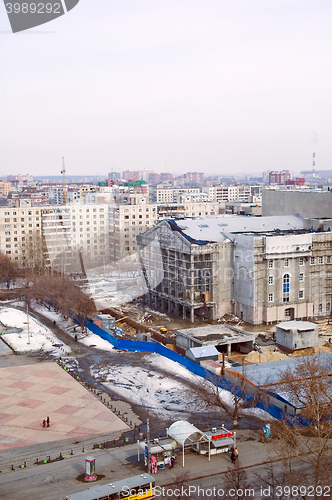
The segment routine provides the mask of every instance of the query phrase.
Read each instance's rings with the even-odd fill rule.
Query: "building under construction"
[[[220,215],[193,220],[163,221],[137,237],[142,267],[148,291],[144,299],[154,308],[194,322],[196,317],[214,320],[232,312],[245,321],[254,324],[269,323],[295,319],[307,319],[316,316],[327,316],[331,314],[332,287],[332,231],[323,232],[305,228],[303,219],[293,216],[250,217],[231,215]]]

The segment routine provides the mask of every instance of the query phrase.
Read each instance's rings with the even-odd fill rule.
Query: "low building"
[[[311,347],[318,345],[318,325],[310,322],[302,321],[285,321],[276,325],[276,343],[279,348],[287,352],[292,352],[295,350]]]
[[[206,348],[214,346],[219,353],[226,352],[229,356],[232,350],[243,353],[249,353],[253,348],[253,344],[255,339],[254,335],[228,325],[216,325],[178,330],[176,334],[176,344],[180,349],[184,349],[187,353],[189,349],[196,348],[204,346]]]
[[[215,346],[210,345],[208,346],[197,347],[189,348],[186,352],[186,358],[187,358],[196,363],[199,364],[203,361],[210,360],[216,361],[219,357],[219,352],[216,348]]]

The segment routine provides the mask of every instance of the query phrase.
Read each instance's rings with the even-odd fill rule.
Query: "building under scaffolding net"
[[[154,308],[195,322],[195,317],[212,321],[230,312],[247,322],[256,324],[295,319],[306,319],[316,316],[331,315],[332,232],[313,232],[304,228],[302,219],[295,216],[262,217],[258,218],[232,215],[206,217],[195,220],[173,220],[163,221],[137,237],[142,268],[148,291],[144,299]]]

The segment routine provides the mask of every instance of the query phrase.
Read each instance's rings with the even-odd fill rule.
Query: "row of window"
[[[273,293],[269,293],[268,296],[268,301],[269,303],[273,303],[274,301],[274,295]],[[298,294],[298,298],[301,299],[305,298],[304,297],[304,290],[299,290]],[[329,313],[330,311],[330,303],[327,303],[326,306],[326,313]],[[318,308],[318,312],[322,313],[323,311],[322,304],[319,304]],[[289,300],[283,300],[283,302],[289,302]]]
[[[269,285],[273,285],[274,283],[274,276],[270,275],[268,278],[268,283]],[[299,273],[298,280],[300,282],[304,282],[304,273]],[[288,284],[289,282],[289,274],[285,274],[283,278],[284,281],[285,277],[286,277]]]
[[[324,264],[324,256],[318,256],[317,260],[316,261],[316,257],[310,257],[310,265],[315,265],[316,263],[320,264]],[[273,269],[274,267],[274,259],[273,261],[272,259],[268,261],[268,265],[269,269]],[[284,267],[289,267],[289,263],[290,259],[285,257],[284,262]],[[332,263],[332,256],[326,256],[326,262],[327,264]],[[299,260],[299,264],[300,266],[304,266],[304,259],[302,256]]]

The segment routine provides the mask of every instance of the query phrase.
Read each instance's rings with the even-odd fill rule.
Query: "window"
[[[289,308],[287,309],[285,309],[285,318],[290,318],[291,316],[291,309]],[[296,343],[295,346],[296,348]]]
[[[304,265],[304,261],[303,257],[299,259],[299,265],[302,266]]]
[[[326,313],[330,313],[330,303],[327,303],[326,306]]]
[[[268,265],[268,266],[271,270],[273,267],[273,260],[269,260]]]
[[[289,274],[285,274],[283,277],[283,293],[289,293],[289,285],[290,279]]]
[[[318,262],[319,264],[323,264],[323,256],[319,256],[318,258]]]
[[[304,290],[299,290],[299,296],[298,294],[299,298],[299,299],[303,299],[304,297]]]
[[[318,307],[318,313],[322,313],[322,304],[319,304]]]
[[[273,295],[274,294],[270,293],[268,295],[268,302],[273,302]]]
[[[289,260],[290,259],[286,258],[284,260],[284,267],[288,267],[289,265]]]
[[[299,276],[299,282],[303,282],[304,280],[304,273],[300,273]]]
[[[327,256],[326,261],[326,263],[329,263],[327,264],[331,263],[331,256]]]
[[[268,281],[269,285],[272,285],[273,283],[273,276],[269,276]]]
[[[315,265],[315,257],[311,257],[310,260],[310,265]]]

